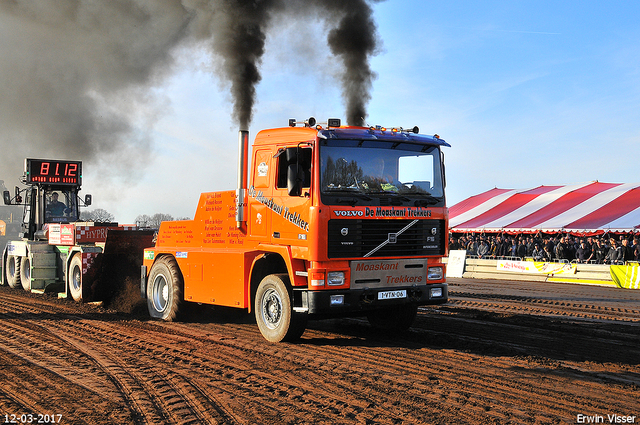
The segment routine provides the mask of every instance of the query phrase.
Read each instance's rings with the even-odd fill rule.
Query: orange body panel
[[[256,241],[250,241],[242,231],[236,228],[235,215],[235,191],[203,193],[200,198],[194,220],[163,222],[159,230],[155,251],[155,257],[165,253],[175,257],[182,272],[184,280],[184,299],[190,301],[245,308],[249,305],[246,287],[251,264],[255,256]],[[150,267],[152,263],[145,254],[145,265]]]

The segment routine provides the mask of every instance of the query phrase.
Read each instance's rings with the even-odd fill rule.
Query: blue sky
[[[438,134],[453,146],[445,149],[448,205],[495,187],[522,188],[593,181],[614,182],[638,182],[638,151],[640,144],[640,2],[557,1],[457,1],[391,0],[373,5],[382,47],[370,65],[377,74],[368,111],[367,124],[406,127],[418,125],[423,134]],[[193,216],[200,193],[236,188],[237,129],[231,117],[232,107],[227,85],[217,77],[211,60],[201,50],[183,50],[173,73],[161,80],[150,94],[156,99],[138,122],[141,131],[150,133],[152,150],[140,162],[147,165],[134,181],[116,185],[98,178],[97,173],[85,165],[83,193],[93,193],[94,207],[109,210],[120,222],[132,222],[138,214],[168,213],[176,217]],[[339,65],[327,47],[325,30],[320,20],[298,23],[276,20],[268,39],[250,137],[262,129],[287,125],[288,118],[345,118],[338,79]]]

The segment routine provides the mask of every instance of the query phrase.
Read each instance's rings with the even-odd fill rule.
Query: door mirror
[[[92,195],[88,194],[85,196],[84,202],[85,206],[90,206],[92,202]]]
[[[7,190],[6,189],[3,193],[4,204],[7,205],[11,205],[11,196],[9,191]]]

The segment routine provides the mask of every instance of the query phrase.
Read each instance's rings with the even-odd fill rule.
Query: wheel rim
[[[152,288],[152,299],[153,305],[155,310],[159,312],[163,312],[166,308],[168,304],[169,293],[169,289],[168,284],[166,278],[162,275],[158,275],[154,280]]]
[[[25,263],[25,268],[22,272],[24,276],[27,280],[30,280],[30,261],[27,259]]]
[[[73,268],[71,281],[72,289],[76,292],[77,292],[81,290],[82,278],[82,274],[80,268],[81,267],[76,266]]]
[[[279,324],[282,317],[282,312],[283,308],[282,301],[278,293],[274,289],[270,289],[262,296],[261,309],[263,321],[266,326],[271,329],[275,329]]]
[[[12,277],[16,275],[16,264],[15,257],[11,257],[8,262],[8,267],[9,275]]]

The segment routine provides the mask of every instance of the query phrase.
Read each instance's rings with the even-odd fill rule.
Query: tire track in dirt
[[[477,299],[483,299],[495,300],[495,297],[491,297],[481,294],[465,294],[465,299],[456,299],[448,304],[461,307],[481,309],[489,311],[501,310],[507,312],[523,314],[543,315],[557,317],[563,317],[580,318],[594,320],[619,321],[630,322],[640,322],[640,312],[632,309],[609,307],[596,306],[584,304],[569,303],[554,301],[530,299],[524,297],[520,297],[516,299],[509,297],[504,299],[499,302],[479,301]],[[452,294],[452,297],[457,295]]]
[[[413,359],[408,356],[402,356],[406,363],[413,364],[420,364],[420,357],[439,359],[435,361],[427,362],[424,366],[426,372],[430,374],[431,379],[437,383],[436,392],[441,388],[447,389],[441,394],[446,394],[448,400],[452,397],[464,404],[487,410],[497,410],[491,407],[497,405],[509,405],[510,399],[514,405],[518,402],[534,405],[540,404],[552,407],[554,412],[570,414],[571,410],[577,408],[577,404],[567,405],[563,402],[559,404],[555,400],[566,400],[566,395],[564,382],[551,381],[538,391],[535,384],[538,379],[538,370],[541,365],[533,364],[534,373],[529,372],[532,367],[529,358],[520,359],[509,357],[490,358],[490,361],[483,361],[483,357],[458,353],[446,349],[446,357],[437,347],[432,350],[422,349]],[[511,371],[516,367],[525,376],[514,379]],[[464,382],[464,388],[459,388],[459,382]],[[387,383],[388,388],[393,389],[393,383]],[[400,381],[394,380],[396,384],[405,385]],[[600,406],[608,406],[608,400]],[[412,338],[410,345],[416,345]],[[458,388],[454,392],[451,388]],[[478,393],[483,396],[477,398]],[[464,370],[459,366],[464,365]],[[560,367],[559,361],[556,367]]]

